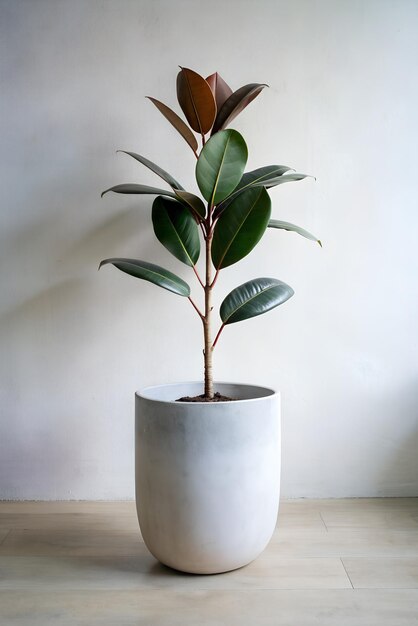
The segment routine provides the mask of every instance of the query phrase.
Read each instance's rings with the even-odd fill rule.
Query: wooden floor
[[[0,502],[0,626],[60,626],[64,625],[115,626],[376,626],[418,626],[418,499],[360,499],[356,500],[312,500],[286,501],[282,503],[277,530],[269,547],[259,559],[245,568],[227,574],[208,576],[183,575],[158,564],[147,551],[140,537],[133,503],[95,503],[91,502],[23,503]]]

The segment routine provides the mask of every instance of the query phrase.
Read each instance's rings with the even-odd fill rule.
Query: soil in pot
[[[233,401],[236,399],[222,395],[217,391],[211,399],[205,397],[204,394],[199,395],[195,396],[185,396],[180,398],[175,401],[180,402],[228,402]]]

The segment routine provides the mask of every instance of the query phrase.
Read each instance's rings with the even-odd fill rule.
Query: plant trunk
[[[211,300],[212,290],[211,283],[212,279],[211,272],[211,250],[212,234],[209,234],[206,240],[206,269],[205,292],[205,307],[203,324],[204,328],[204,394],[206,398],[211,399],[214,397],[212,364],[213,351],[211,339],[211,327],[212,307]]]

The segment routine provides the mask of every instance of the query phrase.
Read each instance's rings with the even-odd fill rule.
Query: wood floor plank
[[[276,530],[271,543],[277,548],[277,554],[281,557],[398,557],[418,556],[418,531],[379,530],[365,529],[339,529],[335,530],[281,527]],[[45,529],[14,530],[5,535],[0,547],[0,555],[23,555],[87,556],[91,555],[106,556],[133,556],[139,554],[142,540],[139,529],[117,530],[86,528],[79,529],[61,527]]]
[[[106,530],[119,532],[132,531],[139,531],[139,526],[136,513],[120,515],[121,514],[97,513],[73,512],[63,513],[65,512],[48,514],[40,513],[24,513],[14,512],[0,513],[0,533],[5,529],[22,530],[54,530],[58,529],[67,531],[102,530]]]
[[[82,530],[89,529],[123,531],[134,531],[139,530],[136,509],[120,514],[117,509],[113,512],[107,508],[103,513],[79,511],[77,507],[67,512],[52,512],[48,514],[37,512],[1,512],[0,506],[0,533],[5,529],[22,530],[60,529],[71,530]],[[324,523],[319,512],[315,511],[305,511],[302,516],[300,512],[282,511],[278,519],[278,528],[325,529]]]
[[[0,613],[2,626],[198,626],[418,626],[418,592],[414,590],[318,590],[314,591],[268,590],[225,591],[217,590],[199,591],[146,590],[90,592],[82,591],[74,593],[21,591],[17,592],[0,592]]]
[[[280,529],[286,529],[321,530],[326,530],[326,527],[319,511],[307,509],[302,512],[299,510],[295,510],[285,507],[281,507],[279,512],[277,526]]]
[[[282,556],[324,557],[338,556],[343,557],[391,557],[418,556],[418,531],[413,530],[333,529],[327,531],[291,529],[284,528],[276,530],[271,542],[277,545]]]
[[[4,541],[7,536],[10,532],[10,528],[0,528],[0,546]]]
[[[418,510],[418,497],[389,497],[383,498],[375,497],[373,498],[348,498],[314,499],[286,499],[282,501],[281,506],[286,507],[298,508],[306,510],[308,509],[324,511],[335,511],[342,510],[346,511],[367,510],[390,510],[399,509],[404,510],[411,509]]]
[[[141,554],[143,550],[142,539],[139,530],[131,531],[117,531],[86,529],[82,530],[68,530],[58,529],[13,530],[7,535],[0,546],[0,555],[31,556],[105,556],[114,555],[133,556]]]
[[[343,563],[352,583],[354,588],[365,589],[418,589],[418,557],[409,557],[407,558],[351,558],[343,559]]]
[[[3,513],[34,514],[48,515],[54,513],[85,513],[116,516],[125,515],[136,515],[136,506],[134,501],[68,501],[0,501],[0,520]]]
[[[351,509],[351,508],[335,510],[321,510],[321,516],[325,524],[328,529],[343,528],[355,529],[359,528],[380,529],[380,528],[402,530],[418,530],[418,520],[414,514],[415,508],[394,509],[390,508],[376,508],[372,510],[368,509]]]
[[[88,589],[94,590],[165,589],[179,590],[218,589],[337,589],[352,588],[340,559],[308,558],[288,558],[278,559],[273,550],[268,550],[254,562],[246,567],[225,574],[206,576],[190,575],[177,572],[158,563],[144,547],[141,554],[135,557],[84,557],[52,556],[20,557],[0,556],[0,590],[10,589],[78,591]]]

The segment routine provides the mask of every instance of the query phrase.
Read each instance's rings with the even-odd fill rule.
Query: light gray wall
[[[273,189],[274,216],[301,224],[322,237],[324,249],[291,233],[272,231],[242,263],[222,271],[216,302],[236,285],[258,275],[275,276],[292,284],[297,295],[287,304],[268,315],[226,329],[215,358],[216,378],[273,385],[283,393],[283,492],[285,496],[337,496],[418,495],[417,344],[417,229],[418,225],[417,118],[418,3],[414,1],[257,1],[1,0],[0,5],[0,154],[1,227],[0,497],[7,498],[133,498],[133,391],[145,385],[201,377],[201,328],[192,309],[185,300],[107,268],[97,273],[98,261],[109,256],[132,256],[162,263],[192,282],[189,269],[171,257],[152,236],[149,199],[110,195],[101,200],[100,191],[117,182],[158,182],[152,174],[115,149],[133,149],[156,161],[193,189],[193,154],[144,96],[150,94],[174,106],[177,65],[191,66],[205,75],[218,70],[234,88],[256,80],[271,85],[242,115],[234,126],[245,135],[250,151],[249,167],[282,162],[318,178]]]

